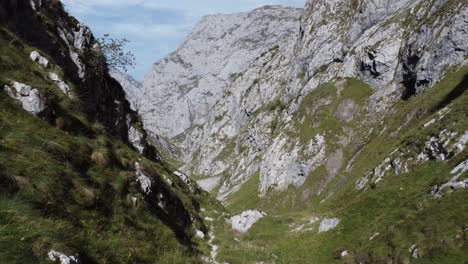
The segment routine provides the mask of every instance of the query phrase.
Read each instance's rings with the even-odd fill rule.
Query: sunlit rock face
[[[12,82],[11,85],[13,87],[5,86],[4,88],[9,96],[17,100],[24,110],[34,115],[38,115],[46,109],[46,103],[43,95],[36,89],[28,85],[22,83],[16,82]]]
[[[267,7],[240,14],[210,16],[203,18],[179,49],[154,65],[144,81],[140,110],[147,129],[179,150],[178,158],[187,164],[179,170],[206,182],[217,182],[218,188],[210,186],[222,200],[239,190],[241,186],[254,176],[259,176],[258,194],[263,195],[271,191],[285,191],[291,186],[299,188],[322,166],[335,162],[338,167],[342,165],[343,153],[350,151],[347,147],[363,135],[351,129],[344,131],[323,131],[312,134],[304,143],[295,133],[304,120],[294,120],[294,115],[299,112],[305,98],[324,84],[333,83],[339,88],[344,78],[359,79],[372,88],[372,94],[365,104],[358,105],[354,100],[343,100],[333,115],[338,121],[351,124],[357,122],[371,131],[373,125],[389,111],[397,100],[413,97],[432,87],[443,78],[447,68],[468,64],[468,43],[462,39],[468,39],[468,9],[467,4],[445,0],[431,1],[415,0],[381,1],[309,0],[303,10],[279,7]],[[327,176],[311,193],[319,193],[337,176],[336,169],[327,172]],[[328,97],[313,102],[318,108],[334,105]]]
[[[262,52],[281,44],[285,39],[296,31],[299,25],[301,10],[276,6],[268,6],[250,12],[228,15],[214,15],[204,17],[193,30],[179,49],[164,59],[156,63],[144,81],[144,92],[145,96],[142,100],[141,111],[144,115],[146,126],[162,136],[172,138],[195,126],[203,125],[207,123],[217,102],[225,96],[228,85],[247,70],[251,64]]]

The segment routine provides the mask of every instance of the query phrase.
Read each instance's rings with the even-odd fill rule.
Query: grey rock
[[[453,152],[453,147],[449,147],[452,141],[458,134],[458,133],[446,130],[442,130],[438,136],[434,136],[429,139],[425,144],[424,148],[420,154],[415,158],[420,161],[434,160],[443,161],[451,157],[457,153]],[[462,149],[466,142],[466,140],[463,144],[464,138],[463,136],[460,138],[461,144],[456,146],[457,150],[460,146]]]
[[[44,67],[47,68],[49,67],[49,61],[44,57],[39,54],[40,53],[36,51],[32,51],[30,55],[31,60],[38,63]]]
[[[440,186],[434,186],[431,191],[431,195],[435,198],[441,198],[446,191],[447,189],[451,191],[462,189],[468,190],[468,179],[464,179],[460,180],[460,178],[464,173],[468,171],[468,160],[465,160],[454,168],[450,173],[454,175],[449,181],[445,183]]]
[[[466,35],[468,4],[441,0],[433,5],[423,0],[371,1],[323,0],[308,0],[304,10],[271,7],[233,15],[220,15],[205,17],[187,38],[179,49],[154,65],[144,81],[140,111],[144,118],[145,128],[168,141],[180,150],[178,158],[187,164],[181,169],[189,175],[208,175],[214,177],[229,174],[219,182],[218,198],[223,199],[235,192],[256,173],[260,171],[259,195],[265,194],[268,189],[283,191],[290,186],[302,186],[313,171],[326,164],[328,135],[322,134],[313,135],[313,141],[304,143],[283,131],[294,130],[292,115],[298,111],[303,99],[322,84],[349,77],[361,79],[375,90],[364,109],[348,101],[339,106],[336,117],[344,122],[351,122],[359,110],[366,110],[376,120],[390,109],[399,97],[408,98],[430,88],[444,77],[445,69],[468,64]],[[378,183],[388,172],[403,173],[412,162],[394,155],[356,183],[356,189],[364,189],[369,182]],[[454,137],[450,143],[440,137],[428,145],[427,150],[421,150],[421,159],[447,159],[466,144],[461,138],[459,147],[452,148]],[[350,132],[339,144],[344,147],[356,138]],[[403,27],[401,22],[410,14],[414,17],[412,26]],[[324,98],[320,105],[329,105],[331,101]],[[316,137],[323,139],[320,145]]]
[[[78,24],[78,30],[74,32],[74,47],[80,50],[83,50],[91,42],[91,38],[92,34],[89,28],[86,26],[82,24]]]
[[[145,148],[145,141],[143,133],[139,130],[141,129],[136,128],[131,124],[130,124],[128,133],[128,137],[129,141],[137,150],[142,155]]]
[[[199,194],[201,190],[199,188],[197,184],[189,177],[185,174],[179,171],[174,171],[173,174],[180,178],[189,188],[192,193],[195,194]]]
[[[31,7],[34,11],[38,11],[38,9],[42,7],[42,0],[30,0]]]
[[[204,17],[193,30],[182,45],[177,50],[166,58],[156,63],[143,82],[145,95],[142,99],[142,113],[152,113],[143,115],[148,129],[165,137],[172,138],[182,133],[194,125],[203,125],[217,102],[221,99],[227,86],[238,74],[242,74],[266,49],[273,48],[285,38],[293,33],[298,25],[301,10],[274,6],[270,8],[260,8],[250,12],[228,15],[214,15]]]
[[[153,182],[151,178],[142,172],[139,161],[138,163],[137,161],[135,164],[135,167],[136,181],[140,183],[140,187],[143,192],[148,195],[149,194],[152,192],[152,188]]]
[[[138,198],[134,197],[131,197],[131,201],[133,206],[137,206]]]
[[[60,78],[56,73],[50,72],[49,74],[49,78],[56,83],[60,90],[69,97],[72,97],[70,87],[62,80]]]
[[[77,264],[79,263],[79,259],[77,257],[71,256],[67,256],[66,254],[52,250],[48,252],[48,260],[56,263],[65,264]]]
[[[43,112],[46,108],[46,103],[44,98],[41,93],[37,90],[28,85],[16,82],[12,82],[12,87],[5,86],[5,90],[10,97],[16,99],[20,103],[24,110],[32,114],[37,115]]]
[[[236,215],[232,217],[227,221],[232,225],[232,229],[241,233],[242,234],[246,233],[254,224],[266,215],[266,214],[258,210],[249,210],[237,215]]]
[[[328,219],[330,218],[324,218],[321,222],[319,228],[319,233],[328,231],[333,229],[337,227],[340,222],[341,221],[337,218]]]
[[[60,37],[65,43],[68,46],[70,59],[73,61],[77,68],[77,73],[80,79],[84,79],[86,74],[86,67],[79,55],[76,51],[76,49],[83,51],[87,48],[99,48],[97,47],[91,47],[92,41],[92,33],[89,28],[82,24],[78,24],[76,31],[66,29],[58,27],[57,31]]]
[[[419,250],[417,246],[418,245],[413,244],[409,249],[409,251],[412,257],[416,259],[419,258]]]
[[[341,121],[346,122],[351,122],[356,114],[358,110],[358,107],[356,103],[351,99],[344,99],[339,105],[336,113],[336,117]]]
[[[70,57],[77,67],[78,69],[78,75],[82,80],[85,76],[86,72],[86,67],[81,60],[78,54],[72,50],[70,50]]]
[[[367,185],[369,181],[369,176],[364,176],[355,183],[355,188],[357,191],[361,191],[364,190]]]

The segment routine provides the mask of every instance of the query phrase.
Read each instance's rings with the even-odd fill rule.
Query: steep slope
[[[254,56],[256,60],[244,60],[249,66],[228,83],[221,85],[207,85],[195,82],[197,89],[186,88],[204,99],[202,104],[199,100],[190,101],[180,89],[186,85],[179,80],[198,79],[189,70],[175,74],[166,72],[190,65],[173,59],[184,54],[185,50],[195,50],[200,37],[194,33],[188,37],[182,48],[155,66],[145,82],[145,95],[152,94],[168,100],[171,109],[151,111],[157,104],[149,100],[142,102],[145,125],[151,132],[171,139],[182,151],[181,160],[192,165],[182,169],[193,176],[212,175],[211,181],[220,181],[219,196],[223,198],[260,171],[261,193],[275,184],[275,189],[285,189],[291,184],[298,186],[302,184],[309,173],[325,162],[329,153],[323,153],[324,143],[335,140],[319,132],[312,141],[304,142],[305,148],[294,138],[284,133],[287,127],[292,127],[291,115],[297,112],[300,104],[309,93],[321,85],[338,78],[356,78],[363,81],[372,88],[372,97],[359,108],[374,116],[361,123],[372,126],[400,97],[406,99],[431,87],[441,79],[445,70],[452,65],[466,65],[466,23],[466,4],[462,1],[411,1],[407,0],[391,5],[384,1],[309,1],[302,16],[299,32],[283,36],[278,47],[263,41],[259,45],[264,48]],[[204,70],[219,69],[230,60],[213,60],[205,55],[191,56],[194,61],[210,59],[211,68],[199,67]],[[172,119],[163,123],[164,128],[152,125],[161,118]],[[340,109],[358,109],[354,100]],[[210,49],[211,57],[220,56],[224,53]],[[210,36],[204,36],[206,41],[223,41]],[[166,71],[160,69],[167,61],[171,61]],[[177,117],[168,115],[166,110],[170,110]],[[197,93],[201,89],[209,89],[209,92]],[[348,135],[346,141],[354,141],[353,137]],[[234,27],[240,20],[230,23]],[[346,135],[329,135],[333,137],[342,137]]]
[[[199,244],[207,230],[200,215],[201,205],[210,202],[217,205],[189,179],[159,159],[157,152],[146,140],[146,134],[136,113],[131,109],[121,85],[109,75],[106,63],[89,29],[65,12],[60,1],[13,0],[0,2],[0,263],[177,263],[198,262],[203,249]]]
[[[184,137],[186,133],[191,140],[184,142],[182,137],[179,145],[184,155],[183,159],[189,160],[195,148],[193,139],[198,137],[200,132],[195,128],[208,125],[218,118],[219,114],[215,115],[212,110],[219,100],[229,97],[228,85],[242,74],[256,58],[267,49],[277,50],[277,45],[289,45],[281,42],[298,29],[301,10],[276,6],[268,6],[250,12],[230,15],[216,15],[204,17],[194,29],[187,39],[177,51],[156,64],[144,80],[144,95],[141,99],[141,110],[145,125],[152,132],[164,138],[174,139],[178,136]]]
[[[220,245],[218,260],[233,263],[275,262],[306,263],[463,263],[466,259],[466,203],[466,167],[468,134],[467,113],[468,4],[464,1],[422,0],[379,1],[309,0],[303,12],[297,31],[285,36],[273,47],[265,43],[254,59],[245,61],[248,66],[228,82],[212,89],[217,93],[203,93],[202,100],[213,103],[190,104],[179,90],[187,87],[178,81],[195,76],[190,72],[176,70],[185,67],[183,61],[174,61],[164,70],[158,68],[164,60],[155,66],[144,84],[146,94],[169,94],[172,110],[189,109],[160,128],[151,124],[162,117],[158,111],[143,111],[146,127],[153,133],[160,134],[180,148],[185,166],[180,169],[200,181],[201,185],[219,197],[233,214],[242,213],[231,218],[220,217],[216,223],[214,244]],[[196,50],[196,45],[191,46],[193,34],[184,43],[184,50]],[[211,68],[220,69],[226,61],[211,60]],[[204,61],[206,56],[193,54],[191,61]],[[151,109],[157,106],[145,101],[143,109]],[[178,50],[169,58],[176,58],[182,52]],[[213,49],[211,57],[222,56]],[[193,86],[202,87],[206,85],[195,82]],[[207,117],[202,121],[196,121],[198,116]],[[205,42],[218,41],[207,37]]]

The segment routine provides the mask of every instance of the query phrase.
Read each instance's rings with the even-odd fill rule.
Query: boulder
[[[324,218],[321,222],[319,228],[319,233],[328,231],[335,228],[340,222],[341,221],[337,218],[328,219],[330,218]]]
[[[49,252],[48,253],[48,260],[52,261],[56,263],[65,264],[77,264],[79,263],[79,259],[77,257],[71,256],[67,256],[66,254],[52,250]]]
[[[37,115],[43,112],[46,108],[46,103],[44,98],[41,93],[37,90],[28,85],[17,82],[12,82],[12,87],[9,86],[5,86],[5,90],[10,97],[16,99],[20,103],[24,110],[34,115]]]
[[[49,61],[44,57],[39,54],[40,53],[36,51],[32,51],[30,55],[31,60],[38,63],[44,67],[47,68],[49,67]]]
[[[232,225],[232,229],[241,233],[242,234],[246,233],[253,225],[254,224],[266,215],[266,214],[258,210],[249,210],[237,215],[236,215],[232,217],[227,221]]]

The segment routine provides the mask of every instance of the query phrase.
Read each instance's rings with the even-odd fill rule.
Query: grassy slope
[[[253,201],[248,202],[234,194],[228,207],[234,213],[251,208],[253,202],[271,214],[261,220],[245,235],[234,234],[228,224],[223,221],[217,223],[216,232],[221,249],[219,260],[234,263],[253,263],[259,260],[278,263],[354,263],[358,260],[364,263],[387,263],[391,260],[395,263],[463,263],[467,261],[466,229],[468,222],[468,192],[460,191],[450,194],[439,200],[431,199],[428,193],[436,183],[445,182],[451,178],[450,170],[468,157],[466,150],[447,162],[428,162],[415,168],[409,173],[396,176],[388,176],[375,188],[363,193],[354,191],[354,183],[381,162],[398,146],[403,149],[422,144],[431,136],[445,128],[462,133],[468,128],[467,114],[468,97],[465,77],[468,72],[468,68],[463,68],[448,76],[431,90],[406,102],[398,102],[395,107],[396,111],[389,115],[383,123],[372,125],[376,128],[369,136],[360,138],[359,143],[365,145],[354,163],[352,171],[348,173],[344,171],[345,163],[358,148],[352,144],[345,151],[345,162],[338,174],[346,179],[341,187],[329,199],[320,203],[334,187],[337,179],[328,186],[322,195],[308,196],[306,200],[298,195],[309,188],[316,188],[325,173],[324,167],[311,174],[305,185],[299,189],[293,188],[282,194],[274,193],[259,202],[253,193],[257,186],[246,185],[241,189],[241,193],[252,192],[249,196]],[[338,132],[343,125],[332,118],[338,102],[324,108],[318,114],[327,121],[313,128],[305,123],[299,124],[297,137],[309,139],[317,133],[326,133],[331,126]],[[319,234],[315,231],[299,233],[291,233],[289,225],[305,223],[311,216],[324,217],[337,217],[342,221],[337,229]],[[448,116],[427,129],[422,129],[423,124],[437,116],[436,111],[447,103],[452,110]],[[335,94],[335,87],[328,85],[329,91],[318,89],[303,101],[313,104],[314,100]],[[361,116],[350,124],[344,125],[364,134],[369,128],[358,123],[366,117]],[[416,243],[423,258],[411,259],[407,248]],[[410,117],[411,121],[407,127],[403,127],[397,137],[390,136]],[[341,250],[348,250],[352,257],[338,258]],[[366,89],[357,89],[359,96],[367,97]],[[302,107],[298,115],[306,114],[306,119],[313,120]],[[381,233],[374,240],[368,239],[377,232]],[[454,94],[461,95],[452,100],[446,100]],[[352,97],[352,93],[345,94],[344,98]]]
[[[41,91],[51,103],[56,104],[58,120],[51,120],[55,126],[27,113],[0,89],[0,263],[46,263],[47,252],[52,249],[70,254],[79,254],[84,263],[177,263],[198,262],[195,250],[181,244],[175,234],[145,202],[135,178],[133,164],[142,157],[122,142],[108,137],[100,123],[89,123],[80,110],[80,102],[68,99],[47,77],[49,70],[61,73],[59,68],[45,70],[40,66],[31,62],[28,55],[32,49],[1,28],[0,47],[0,87],[14,80],[29,84]],[[188,190],[171,174],[172,170],[163,164],[159,164],[143,159],[142,166],[146,173],[157,178],[164,175],[173,180],[176,186],[163,186],[180,199],[191,213],[198,214],[190,203],[194,200],[210,199],[203,197],[192,197]],[[131,197],[138,197],[138,206],[132,206]],[[189,237],[193,230],[183,230]]]

